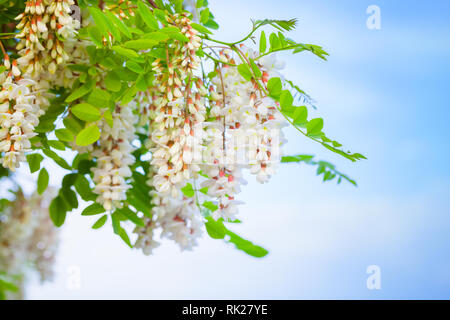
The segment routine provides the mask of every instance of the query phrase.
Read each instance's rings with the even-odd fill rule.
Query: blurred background
[[[81,217],[77,211],[69,215],[63,228],[54,281],[41,286],[36,279],[28,286],[28,298],[35,299],[304,299],[361,299],[450,298],[450,211],[448,202],[450,191],[448,163],[450,130],[448,126],[449,107],[450,55],[450,2],[444,0],[431,2],[364,0],[319,1],[211,0],[211,9],[221,27],[216,38],[230,41],[239,39],[249,31],[251,18],[299,19],[298,27],[289,36],[299,42],[319,44],[331,54],[327,63],[308,53],[282,54],[278,58],[286,61],[285,76],[295,82],[315,99],[318,109],[314,116],[323,116],[327,135],[343,143],[349,150],[364,154],[369,159],[355,163],[340,158],[300,136],[294,129],[285,130],[289,141],[285,154],[315,154],[318,159],[329,161],[358,182],[358,188],[344,182],[339,186],[332,182],[323,183],[315,174],[315,168],[301,164],[284,164],[268,184],[260,185],[250,178],[240,197],[246,204],[241,207],[240,218],[243,222],[229,228],[269,250],[270,254],[261,259],[250,257],[219,240],[214,240],[205,235],[193,252],[180,253],[178,247],[167,240],[149,258],[136,250],[131,250],[107,227],[100,230],[89,229],[97,217]],[[367,8],[372,5],[379,6],[381,20],[380,29],[369,29]],[[367,285],[369,265],[379,271],[380,287],[371,291]],[[53,183],[57,184],[62,174],[48,162]]]

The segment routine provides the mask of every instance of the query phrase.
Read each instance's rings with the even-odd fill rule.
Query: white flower
[[[130,142],[135,138],[134,129],[138,118],[132,113],[136,106],[133,102],[125,106],[117,106],[112,115],[113,119],[113,125],[112,129],[105,121],[102,122],[101,131],[102,129],[99,145],[94,147],[92,154],[97,157],[97,166],[91,169],[94,174],[93,180],[95,184],[94,192],[98,194],[97,202],[103,205],[106,210],[111,210],[117,207],[121,207],[121,201],[126,200],[126,192],[130,187],[125,180],[133,174],[128,166],[134,164],[134,159],[131,153],[134,149]]]
[[[1,128],[0,135],[0,151],[4,153],[0,161],[3,166],[8,168],[13,171],[20,166],[20,162],[25,161],[25,152],[29,151],[31,147],[29,139],[35,136],[34,129],[39,123],[38,118],[40,115],[40,110],[36,103],[36,97],[30,87],[33,82],[26,79],[22,79],[17,82],[10,77],[6,77],[1,84],[0,106],[0,124]]]

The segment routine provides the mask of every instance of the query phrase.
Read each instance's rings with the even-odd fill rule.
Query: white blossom
[[[92,155],[97,158],[97,166],[91,169],[94,175],[93,180],[95,184],[94,192],[99,195],[96,201],[104,206],[105,210],[111,210],[114,208],[121,207],[121,202],[126,199],[126,192],[130,187],[126,181],[132,174],[130,167],[134,162],[134,158],[131,153],[134,149],[131,143],[135,137],[135,125],[137,121],[137,116],[133,113],[135,106],[134,102],[126,106],[117,106],[112,114],[113,123],[112,127],[103,119],[101,126],[101,136],[96,146],[95,144]]]

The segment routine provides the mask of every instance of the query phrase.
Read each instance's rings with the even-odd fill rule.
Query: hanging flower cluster
[[[285,143],[282,128],[290,124],[305,136],[353,162],[365,156],[344,151],[340,143],[327,137],[322,131],[322,118],[308,119],[309,97],[299,88],[280,74],[283,64],[274,56],[277,51],[310,52],[325,60],[327,54],[320,46],[297,43],[284,35],[296,25],[296,20],[253,20],[251,32],[241,40],[231,43],[215,39],[212,31],[218,27],[206,2],[122,0],[115,3],[77,1],[78,8],[72,0],[28,0],[17,18],[16,41],[3,50],[4,68],[0,78],[0,162],[12,171],[30,154],[30,171],[40,171],[38,181],[39,190],[46,189],[48,182],[48,172],[39,165],[45,155],[68,172],[50,207],[50,217],[57,226],[62,225],[68,212],[78,208],[80,198],[90,204],[81,213],[88,216],[102,214],[92,227],[98,229],[111,219],[114,232],[128,245],[149,254],[160,244],[156,237],[171,239],[183,249],[191,250],[205,229],[210,236],[232,242],[237,248],[255,256],[264,256],[268,252],[228,230],[225,223],[238,223],[239,195],[247,173],[254,175],[258,182],[266,183],[275,172],[280,162],[307,162],[320,165],[318,172],[324,175],[324,180],[343,179],[354,182],[331,167],[304,157],[282,157],[282,147]],[[68,149],[76,154],[70,163],[56,152]],[[128,221],[135,225],[132,240],[128,235],[126,228]],[[276,28],[267,38],[262,28]],[[71,17],[72,9],[79,9],[81,17]],[[248,46],[249,42],[259,43],[258,51]],[[255,34],[261,30],[258,42]]]
[[[20,77],[20,72],[17,67],[13,64],[11,71],[7,71],[0,74],[0,151],[4,155],[0,158],[0,162],[4,167],[14,171],[20,166],[20,162],[26,161],[25,153],[29,151],[31,147],[30,138],[36,135],[33,130],[39,123],[38,119],[42,112],[37,103],[36,94],[33,90],[34,81]],[[3,62],[6,68],[10,67],[7,57]]]
[[[72,10],[70,5],[74,5],[74,0],[27,0],[25,6],[25,11],[15,18],[19,21],[17,28],[21,31],[16,37],[21,40],[17,46],[17,49],[22,57],[18,61],[22,67],[25,73],[36,77],[42,72],[48,70],[50,74],[54,74],[58,66],[68,60],[69,56],[65,48],[64,39],[73,38],[76,30],[79,28],[79,21],[73,19],[70,15]]]
[[[183,209],[187,211],[187,216],[196,219],[202,219],[194,200],[179,199],[179,187],[170,187],[171,178],[176,178],[170,174],[176,170],[168,161],[176,153],[170,153],[170,149],[189,154],[189,164],[193,159],[191,149],[175,144],[190,131],[191,143],[196,143],[195,172],[182,175],[181,187],[185,186],[186,182],[199,177],[196,173],[201,169],[208,178],[202,179],[201,186],[207,190],[207,194],[216,204],[218,208],[213,214],[213,218],[235,219],[238,211],[237,205],[243,203],[235,198],[242,185],[247,183],[242,176],[242,168],[250,168],[250,172],[256,175],[258,182],[265,183],[274,172],[276,164],[281,160],[280,146],[285,142],[280,128],[286,125],[286,121],[276,107],[276,103],[273,99],[262,94],[257,85],[242,78],[236,67],[225,65],[217,69],[217,74],[212,80],[210,91],[210,114],[213,118],[204,124],[204,118],[196,123],[201,130],[200,138],[190,127],[186,128],[186,121],[183,130],[178,129],[180,133],[168,138],[161,134],[151,140],[157,145],[159,141],[165,141],[153,154],[152,165],[162,163],[166,166],[162,170],[157,165],[155,171],[162,174],[156,174],[151,181],[157,192],[154,196],[155,212],[159,218],[156,222],[148,221],[148,230],[136,229],[140,236],[138,246],[143,247],[145,252],[149,252],[154,247],[153,230],[160,225],[165,235],[167,225],[184,223],[186,227],[193,220],[183,218]],[[273,59],[261,61],[259,67],[263,73],[263,81],[266,85],[271,76],[278,75],[277,70],[282,68],[283,64]],[[171,128],[181,116],[168,117],[172,112],[164,113],[165,109],[157,108],[155,124],[165,123],[163,129]],[[179,110],[191,102],[190,97],[179,96],[176,100],[178,108],[176,114],[181,114]],[[207,91],[199,78],[197,96],[199,102],[204,101]],[[244,57],[256,58],[259,53],[243,46],[241,50]],[[237,58],[232,58],[230,52],[221,52],[222,61],[236,63]],[[191,228],[190,238],[195,239],[198,235],[197,228]],[[203,104],[201,109],[191,111],[195,115],[203,114],[198,110],[206,110]],[[161,191],[171,193],[163,199],[159,199]],[[186,236],[185,229],[179,229],[180,238]],[[170,232],[173,239],[177,239],[176,230]],[[239,159],[238,149],[245,158]],[[161,162],[160,154],[164,155],[165,162]],[[163,68],[155,64],[159,72]],[[169,78],[174,72],[169,70]],[[191,168],[185,163],[185,169]],[[155,129],[154,134],[160,133]],[[176,84],[174,90],[179,89]]]
[[[152,180],[156,190],[163,195],[171,194],[175,198],[179,193],[179,189],[185,185],[186,180],[190,179],[194,173],[199,171],[199,167],[193,163],[193,155],[194,144],[199,143],[193,135],[193,127],[200,125],[204,120],[205,109],[200,92],[194,93],[194,86],[203,87],[200,79],[194,77],[193,72],[199,65],[199,58],[194,54],[200,45],[200,39],[197,35],[197,31],[193,30],[189,23],[189,19],[184,16],[174,16],[172,22],[180,26],[181,32],[187,36],[189,40],[185,44],[175,43],[169,55],[169,48],[166,49],[167,59],[165,68],[161,64],[161,60],[155,60],[152,65],[156,75],[155,85],[158,95],[154,102],[156,116],[151,123],[154,129],[151,135],[151,140],[155,146],[152,150],[153,157],[151,164],[156,166],[156,173]]]
[[[23,291],[24,283],[27,279],[28,268],[31,268],[38,273],[42,282],[51,280],[53,276],[53,268],[55,256],[58,245],[58,231],[54,226],[48,215],[48,206],[55,193],[53,189],[49,189],[41,195],[34,193],[30,197],[26,197],[21,190],[16,192],[16,197],[0,214],[0,270],[19,279],[13,284],[19,288],[11,298],[23,299]]]
[[[245,81],[238,71],[237,67],[226,65],[217,69],[217,75],[211,80],[216,89],[215,103],[210,113],[221,120],[221,129],[224,143],[220,145],[221,139],[217,139],[217,129],[211,133],[213,137],[209,146],[213,150],[213,154],[223,154],[223,158],[216,158],[213,163],[208,165],[206,170],[211,178],[201,185],[208,188],[208,194],[217,199],[219,208],[214,214],[215,218],[234,219],[237,212],[237,205],[243,203],[235,199],[235,195],[240,192],[240,185],[247,183],[242,177],[242,168],[250,168],[251,173],[257,175],[257,181],[262,183],[266,182],[274,172],[274,166],[280,162],[282,153],[280,147],[284,140],[281,128],[288,123],[278,110],[276,102],[261,91],[256,82]],[[221,51],[221,61],[226,62],[245,64],[248,58],[256,59],[260,53],[241,45],[239,57],[232,57],[228,51]],[[271,64],[262,61],[257,65],[262,73],[262,83],[266,85],[271,75],[278,75],[275,70],[282,68],[283,64],[278,62],[273,55]]]
[[[133,112],[133,105],[124,106],[116,106],[110,123],[103,121],[101,125],[101,136],[92,153],[97,159],[97,166],[92,169],[93,175],[93,180],[95,184],[94,192],[99,195],[97,201],[104,206],[105,210],[110,210],[116,207],[121,207],[121,202],[126,199],[126,191],[130,187],[125,180],[131,176],[130,165],[134,164],[134,159],[131,154],[133,147],[131,143],[135,138],[134,130],[137,117]]]
[[[162,227],[162,235],[175,241],[184,249],[190,249],[195,243],[195,239],[200,233],[201,219],[194,201],[183,196],[181,190],[191,178],[197,177],[200,170],[199,163],[202,140],[195,133],[194,128],[201,128],[206,116],[205,97],[207,92],[200,77],[195,76],[194,71],[199,68],[200,60],[196,53],[200,46],[201,40],[197,31],[193,29],[187,14],[176,14],[166,18],[169,23],[178,27],[183,35],[187,38],[187,42],[175,41],[172,47],[166,47],[166,62],[164,66],[159,58],[151,64],[156,74],[155,85],[150,123],[152,131],[147,144],[152,152],[152,159],[150,163],[153,167],[147,183],[156,189],[152,194],[154,207],[153,212],[155,217],[146,220],[148,230],[138,228],[136,231],[140,236],[137,242],[137,247],[142,247],[145,253],[150,253],[155,244],[153,238],[153,228]]]

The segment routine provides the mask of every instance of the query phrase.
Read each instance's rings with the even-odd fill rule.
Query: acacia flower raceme
[[[111,210],[122,206],[121,202],[126,199],[126,192],[130,187],[125,180],[131,176],[130,165],[134,164],[134,157],[130,154],[134,149],[131,143],[135,138],[135,126],[137,121],[137,117],[133,112],[136,105],[134,102],[126,106],[121,106],[117,105],[112,115],[112,124],[103,119],[101,126],[101,136],[94,148],[92,154],[97,160],[97,166],[92,169],[93,175],[93,180],[95,184],[94,192],[98,194],[97,201],[104,206],[105,210]]]
[[[49,188],[41,196],[36,192],[29,196],[27,196],[20,190],[15,193],[15,199],[9,203],[5,210],[0,213],[0,270],[9,274],[19,276],[17,286],[20,289],[9,298],[23,299],[23,287],[24,283],[28,278],[26,275],[28,270],[31,268],[38,273],[42,282],[47,281],[52,279],[55,256],[58,246],[58,229],[54,227],[48,213],[48,208],[51,200],[55,194],[55,190]]]
[[[37,134],[33,131],[39,122],[39,117],[43,112],[36,103],[36,94],[33,90],[36,84],[33,80],[20,77],[20,71],[14,77],[13,70],[8,70],[0,75],[0,151],[2,154],[0,162],[4,167],[14,171],[20,166],[20,162],[26,161],[25,153],[31,150],[31,146],[30,139]],[[12,67],[16,64],[13,62]]]
[[[21,56],[19,61],[24,72],[36,79],[42,72],[47,71],[51,74],[56,74],[57,66],[71,59],[65,48],[64,39],[70,38],[74,38],[76,31],[79,27],[79,21],[74,19],[70,15],[71,11],[71,5],[75,5],[73,0],[27,0],[25,7],[25,11],[16,17],[19,22],[16,27],[21,31],[16,37],[20,40],[16,48]]]

